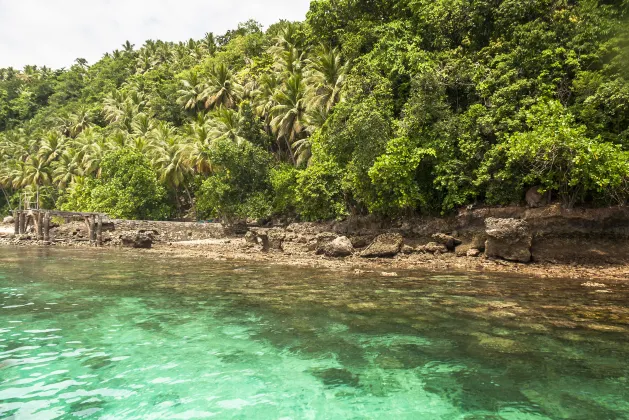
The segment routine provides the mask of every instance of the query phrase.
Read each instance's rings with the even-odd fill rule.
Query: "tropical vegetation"
[[[265,29],[251,20],[224,34],[178,42],[148,40],[139,48],[128,42],[91,65],[81,58],[65,69],[30,66],[0,69],[0,184],[4,211],[24,203],[76,211],[103,211],[114,217],[166,219],[180,218],[267,219],[277,216],[308,221],[367,214],[391,217],[402,215],[447,213],[471,204],[505,205],[523,202],[526,191],[533,187],[566,205],[624,205],[629,195],[629,0],[314,0],[304,22],[281,21]]]

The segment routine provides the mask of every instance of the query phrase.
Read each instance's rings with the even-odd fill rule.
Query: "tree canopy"
[[[127,42],[92,65],[79,57],[69,68],[55,70],[33,65],[0,69],[0,185],[4,193],[0,210],[27,196],[38,197],[40,206],[104,211],[121,218],[222,217],[226,219],[284,217],[312,220],[339,218],[352,214],[403,215],[421,213],[447,213],[470,203],[511,204],[523,202],[525,192],[533,186],[569,206],[626,204],[629,195],[629,1],[625,0],[435,0],[314,0],[304,22],[281,21],[265,29],[251,20],[224,34],[178,42],[148,40],[139,48]]]

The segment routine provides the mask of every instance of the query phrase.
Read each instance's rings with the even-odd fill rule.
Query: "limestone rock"
[[[455,253],[457,257],[476,257],[480,256],[483,252],[485,247],[483,242],[482,247],[482,251],[479,246],[473,242],[471,243],[466,243],[461,245],[456,248]]]
[[[432,237],[436,242],[445,246],[448,251],[454,251],[457,245],[461,245],[462,241],[452,236],[442,233],[432,234]]]
[[[369,243],[368,237],[362,236],[352,236],[350,239],[354,248],[362,248],[366,247]]]
[[[256,236],[256,242],[262,246],[262,251],[267,252],[270,248],[268,235],[266,231],[262,232],[259,232]]]
[[[526,221],[517,219],[486,218],[485,222],[486,228],[486,233],[488,237],[485,247],[485,252],[488,257],[497,257],[512,261],[525,262],[531,262],[532,234]]]
[[[421,246],[417,248],[417,252],[426,253],[437,254],[446,253],[448,252],[448,248],[444,245],[439,243],[433,242],[428,243],[428,244]]]
[[[325,255],[329,257],[344,257],[353,254],[353,247],[351,242],[346,236],[341,236],[327,243],[323,248]]]
[[[475,235],[472,239],[470,246],[470,248],[474,248],[479,250],[482,252],[486,251],[485,250],[485,245],[488,238],[486,234],[478,234],[480,235]]]
[[[415,252],[415,248],[411,247],[413,246],[408,245],[404,244],[406,245],[403,245],[401,252],[406,255],[409,255]]]
[[[13,216],[6,216],[8,217],[4,217],[3,222],[5,224],[12,224],[14,223],[14,219]]]
[[[268,232],[269,245],[270,249],[278,250],[283,251],[283,243],[286,236],[286,232],[282,229],[276,228],[272,228]]]
[[[401,234],[395,233],[390,233],[386,234],[382,234],[376,237],[372,243],[361,253],[361,257],[367,258],[388,257],[392,257],[399,253],[403,245],[403,238]]]
[[[455,251],[455,255],[458,257],[462,257],[466,256],[468,251],[474,248],[468,243],[464,244],[463,244],[457,247]]]
[[[151,237],[146,234],[141,234],[139,233],[135,235],[125,235],[121,236],[121,243],[123,247],[134,248],[141,248],[148,249],[152,247],[153,241]]]
[[[475,258],[479,257],[482,253],[481,251],[475,248],[472,248],[468,250],[467,249],[466,256]]]
[[[338,236],[337,234],[330,232],[321,232],[315,236],[315,238],[311,240],[308,244],[308,251],[314,251],[318,254],[322,254],[325,253],[325,246],[330,242],[336,239]]]
[[[257,235],[251,230],[247,232],[244,237],[246,243],[256,245],[257,243]]]

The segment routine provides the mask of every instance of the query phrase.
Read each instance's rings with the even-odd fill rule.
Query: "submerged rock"
[[[351,241],[345,236],[341,236],[327,243],[323,248],[324,254],[329,257],[343,257],[348,256],[353,254],[353,247]]]
[[[510,219],[488,218],[485,221],[486,229],[486,233],[488,237],[485,247],[485,252],[488,257],[496,257],[508,260],[526,263],[531,261],[532,234],[526,221],[517,219]]]
[[[321,380],[324,385],[329,387],[344,386],[357,387],[359,384],[359,377],[346,369],[338,368],[329,368],[327,369],[317,369],[311,371],[312,375]]]
[[[376,237],[375,239],[360,255],[365,258],[392,257],[396,255],[400,252],[403,245],[403,239],[402,235],[395,233],[390,233],[388,234],[383,234]]]

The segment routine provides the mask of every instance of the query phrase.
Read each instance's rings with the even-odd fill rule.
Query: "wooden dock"
[[[90,242],[98,246],[102,246],[103,240],[102,232],[103,226],[103,218],[108,216],[106,214],[90,212],[72,212],[52,210],[36,209],[31,209],[27,210],[14,210],[14,231],[15,235],[19,235],[26,234],[29,225],[32,224],[35,230],[37,240],[50,241],[50,229],[51,217],[56,216],[67,219],[78,218],[83,219],[89,232]]]

